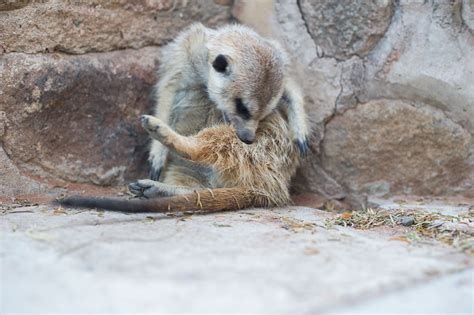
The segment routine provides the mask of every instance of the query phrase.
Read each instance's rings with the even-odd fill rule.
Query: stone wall
[[[304,88],[313,128],[311,150],[295,180],[295,192],[309,191],[337,199],[364,194],[383,196],[402,194],[435,195],[474,194],[474,0],[378,0],[374,1],[286,0],[233,1],[218,0],[62,1],[58,0],[28,1],[7,0],[0,4],[0,159],[0,195],[9,196],[26,193],[47,191],[53,186],[76,182],[115,185],[146,175],[146,136],[137,124],[137,116],[150,110],[151,102],[149,97],[159,63],[158,55],[161,46],[168,42],[185,26],[197,20],[212,27],[231,21],[231,12],[236,19],[284,42],[295,59],[295,72]]]
[[[351,193],[384,196],[400,194],[435,195],[465,194],[474,196],[474,0],[378,0],[374,1],[290,0],[278,0],[275,7],[274,34],[285,42],[299,64],[298,72],[306,91],[308,107],[313,120],[314,134],[312,142],[312,157],[305,160],[297,186],[298,190],[309,189],[338,199]],[[243,20],[252,20],[252,16],[242,16]]]
[[[211,27],[227,23],[230,18],[230,6],[223,1],[147,0],[118,0],[110,1],[92,0],[70,1],[57,0],[25,1],[8,0],[0,3],[0,101],[0,197],[22,194],[48,192],[54,186],[66,187],[72,182],[112,185],[122,184],[130,180],[147,176],[146,150],[148,139],[138,123],[138,116],[150,111],[152,103],[150,96],[159,64],[160,47],[173,39],[181,29],[197,20]]]

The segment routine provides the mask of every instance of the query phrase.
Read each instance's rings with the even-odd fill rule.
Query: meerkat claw
[[[149,120],[148,115],[142,115],[140,118],[140,120],[142,127],[146,129],[148,125]]]
[[[143,196],[144,188],[139,185],[135,182],[131,182],[133,183],[128,184],[127,189],[128,187],[129,192],[133,194],[134,196],[139,197]]]
[[[146,179],[142,180],[139,180],[135,182],[129,184],[128,187],[129,191],[137,197],[141,197],[150,198],[157,197],[163,195],[163,194],[157,185],[155,181]]]
[[[300,156],[302,157],[306,157],[307,154],[309,149],[309,142],[307,137],[305,137],[302,141],[298,139],[296,140],[295,141],[296,145],[297,145],[300,152]]]
[[[158,168],[151,166],[150,169],[149,173],[149,177],[151,180],[158,181],[160,177],[162,171],[162,167]]]

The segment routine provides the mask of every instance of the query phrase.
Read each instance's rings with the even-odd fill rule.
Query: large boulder
[[[147,137],[138,124],[138,117],[150,109],[151,101],[149,97],[156,78],[155,74],[158,64],[159,48],[145,48],[138,50],[129,50],[80,56],[68,56],[59,54],[33,55],[14,53],[5,55],[1,60],[0,66],[2,70],[0,77],[2,84],[2,94],[0,100],[0,112],[4,118],[1,127],[3,148],[11,159],[22,169],[33,175],[44,177],[56,177],[71,181],[87,181],[99,184],[118,184],[129,178],[144,176],[146,172],[145,153]]]
[[[0,48],[5,52],[22,52],[31,53],[59,51],[76,54],[89,52],[106,51],[128,48],[137,48],[153,45],[161,45],[171,40],[184,27],[194,21],[200,21],[211,26],[228,21],[230,7],[217,4],[211,1],[145,0],[132,1],[128,0],[100,1],[102,0],[77,1],[47,0],[43,1],[17,1],[0,9],[8,11],[0,11]]]
[[[336,180],[352,190],[372,195],[403,194],[429,195],[430,194],[443,195],[461,189],[460,184],[469,177],[468,157],[472,138],[468,131],[447,117],[441,111],[425,106],[402,101],[381,99],[368,102],[347,111],[342,115],[334,117],[327,125],[324,139],[322,143],[322,165]]]

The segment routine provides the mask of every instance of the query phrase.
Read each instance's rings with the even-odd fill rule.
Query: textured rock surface
[[[200,21],[209,25],[215,25],[229,19],[229,7],[216,4],[212,1],[148,0],[132,1],[128,0],[102,1],[97,0],[87,1],[74,1],[48,0],[46,1],[34,1],[19,10],[9,11],[0,11],[0,49],[6,52],[23,52],[30,53],[60,51],[74,54],[98,51],[107,51],[128,48],[138,48],[150,45],[160,45],[169,41],[184,27],[193,21]]]
[[[388,100],[376,100],[360,105],[356,108],[348,110],[344,115],[334,117],[326,126],[326,131],[322,146],[322,165],[334,178],[352,190],[372,194],[402,193],[422,195],[431,194],[445,194],[455,189],[469,174],[469,166],[467,162],[472,136],[458,124],[454,123],[441,112],[423,105],[418,106],[400,101]]]
[[[102,213],[91,211],[72,211],[65,213],[44,206],[14,209],[0,214],[0,255],[2,262],[0,309],[1,313],[117,313],[261,313],[316,314],[353,313],[355,307],[362,315],[371,309],[374,314],[395,313],[401,311],[425,313],[433,309],[438,313],[472,313],[472,258],[442,244],[421,242],[412,244],[391,239],[404,231],[387,228],[365,231],[342,227],[325,228],[325,220],[333,214],[308,208],[295,207],[271,210],[260,209],[200,216],[168,217],[163,215]]]
[[[325,0],[320,1],[304,0],[299,0],[300,9],[308,31],[314,41],[319,48],[320,57],[325,56],[334,57],[340,59],[347,59],[354,55],[362,57],[366,56],[384,34],[390,23],[392,12],[392,0],[360,1],[355,1],[345,0],[341,1]]]
[[[420,194],[448,194],[461,193],[474,196],[474,57],[474,0],[443,1],[381,0],[363,3],[350,1],[275,0],[275,11],[270,0],[254,2],[236,0],[231,8],[229,0],[189,2],[165,0],[68,2],[51,0],[47,1],[7,1],[0,12],[0,49],[7,53],[0,57],[0,138],[4,151],[5,168],[21,174],[22,180],[34,176],[30,187],[41,187],[38,177],[104,184],[117,184],[145,174],[144,153],[146,139],[136,124],[136,117],[150,108],[148,97],[153,82],[159,48],[142,48],[166,43],[186,25],[196,20],[212,25],[225,23],[231,11],[237,19],[285,42],[296,62],[295,71],[304,89],[312,124],[311,153],[303,162],[294,182],[293,192],[315,192],[329,198],[362,200],[360,193],[383,194],[415,193]],[[3,180],[0,187],[8,192],[18,191],[18,185],[6,187]],[[365,144],[370,144],[371,151],[363,150]],[[59,50],[59,54],[42,54]],[[137,52],[126,48],[140,48]]]
[[[16,196],[22,194],[31,194],[43,191],[47,188],[42,185],[38,182],[21,174],[18,168],[12,162],[5,152],[3,148],[0,148],[0,179],[2,180],[2,184],[0,184],[0,194],[2,197],[9,196]]]
[[[31,0],[5,0],[0,3],[0,11],[3,10],[13,10],[21,8],[27,5],[30,1]]]
[[[127,179],[145,175],[146,171],[145,155],[146,139],[144,131],[139,127],[138,118],[141,114],[148,111],[151,104],[149,97],[154,82],[159,50],[155,48],[144,48],[136,51],[128,50],[83,56],[70,56],[59,54],[38,55],[8,54],[1,59],[2,70],[0,80],[3,84],[0,106],[5,118],[2,140],[4,149],[17,165],[31,174],[43,177],[57,177],[72,181],[88,181],[98,184],[115,184]]]
[[[474,39],[471,27],[474,10],[472,1],[375,1],[368,4],[321,1],[303,1],[276,1],[276,19],[278,26],[274,33],[282,39],[300,64],[298,72],[307,97],[307,104],[313,123],[314,132],[311,147],[314,154],[305,160],[296,180],[295,187],[298,191],[306,189],[336,197],[352,192],[389,193],[447,194],[460,192],[474,194],[474,88],[471,83],[474,73]],[[373,113],[364,109],[381,99],[391,111]],[[396,142],[395,135],[390,135],[393,141],[382,141],[381,135],[402,127],[400,137],[406,141]],[[442,144],[435,139],[457,139],[455,152],[446,152],[454,143]],[[357,146],[367,143],[378,148],[369,152]],[[402,158],[406,152],[419,153],[415,159]],[[407,104],[416,104],[407,117]],[[383,115],[390,113],[392,119],[388,121]],[[387,161],[387,151],[394,155]],[[355,114],[358,118],[357,124],[352,119]],[[429,134],[433,141],[424,138]],[[415,126],[425,128],[416,131]],[[358,19],[367,15],[367,20]],[[397,120],[401,126],[393,125]],[[374,120],[379,122],[373,127]]]
[[[458,0],[458,4],[462,19],[462,22],[470,29],[471,33],[474,33],[474,1],[472,0],[462,0],[462,2]],[[459,19],[459,14],[457,16]]]
[[[3,164],[0,170],[0,192],[8,198],[27,193],[51,192],[51,187],[66,186],[71,182],[83,182],[103,185],[122,184],[130,179],[146,176],[147,168],[145,157],[147,138],[139,126],[137,118],[150,110],[152,85],[156,82],[160,48],[151,46],[167,43],[183,28],[193,22],[199,21],[211,26],[223,23],[229,19],[231,10],[228,1],[199,1],[195,2],[166,0],[114,1],[7,1],[0,6],[0,55],[0,91],[0,139],[2,146],[1,157]]]

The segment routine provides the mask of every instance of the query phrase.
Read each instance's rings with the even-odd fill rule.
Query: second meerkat
[[[297,164],[296,149],[302,154],[306,152],[309,130],[300,90],[288,74],[289,60],[284,50],[277,42],[263,38],[247,27],[236,25],[226,26],[216,30],[207,28],[200,24],[194,24],[182,33],[163,51],[159,82],[156,87],[157,104],[155,110],[156,120],[149,116],[143,124],[153,137],[149,159],[151,166],[151,180],[140,180],[129,185],[130,190],[137,195],[149,198],[191,194],[195,191],[208,188],[237,187],[255,188],[268,197],[254,205],[280,205],[289,201],[288,186]],[[190,136],[202,131],[200,145],[212,151],[211,143],[222,159],[223,152],[218,150],[225,148],[227,153],[236,155],[234,161],[229,156],[219,161],[224,163],[216,167],[217,160],[212,163],[205,157],[210,153],[201,154],[199,158],[189,156],[189,148],[176,150],[177,139],[183,143],[195,138],[166,137],[152,128],[161,125],[181,136]],[[221,133],[211,131],[216,128],[204,129],[225,121],[231,124],[235,131],[217,128]],[[252,174],[252,163],[266,165],[260,169],[268,171],[270,177],[265,180],[265,172]],[[269,187],[259,188],[252,181],[267,181],[269,185],[278,182],[276,190]],[[240,165],[243,177],[231,179],[221,173],[231,169],[238,176]],[[279,172],[283,175],[276,182],[268,179]],[[231,138],[234,131],[240,141],[236,144]],[[253,144],[258,133],[262,134],[257,142]],[[240,207],[238,200],[229,204]],[[172,148],[171,152],[160,141]],[[225,147],[221,142],[234,145]],[[233,197],[238,191],[232,190]],[[278,157],[281,161],[271,161]],[[210,140],[209,134],[216,138]],[[261,179],[251,177],[261,176]]]

